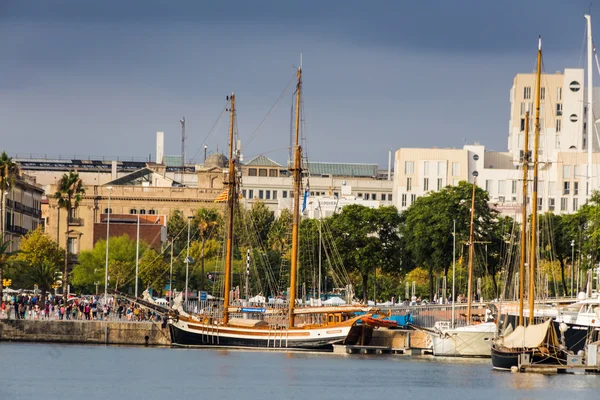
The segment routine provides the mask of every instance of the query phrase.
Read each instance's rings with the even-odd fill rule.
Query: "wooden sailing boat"
[[[527,192],[528,137],[528,112],[526,116],[526,145],[523,155],[524,170],[523,197],[524,201],[521,243],[521,252],[519,286],[520,291],[519,310],[519,324],[515,330],[505,336],[501,336],[494,340],[491,350],[492,364],[495,369],[509,370],[528,360],[532,363],[556,363],[565,359],[565,353],[560,347],[551,319],[539,324],[534,324],[535,288],[537,237],[537,221],[538,159],[538,154],[540,127],[539,123],[540,113],[540,95],[542,44],[540,36],[538,45],[535,99],[536,103],[535,126],[533,154],[533,183],[532,204],[531,239],[529,261],[529,326],[524,325],[523,311],[525,259],[526,233],[525,235]]]
[[[474,357],[490,357],[490,346],[496,330],[496,324],[493,322],[485,322],[473,325],[471,312],[473,296],[473,283],[474,237],[475,203],[477,172],[475,170],[471,206],[469,245],[468,288],[467,325],[460,327],[443,328],[431,333],[433,352],[435,356]]]
[[[326,349],[345,340],[351,328],[361,317],[354,316],[356,311],[364,311],[364,307],[334,307],[296,308],[297,266],[299,237],[298,233],[300,217],[299,205],[302,181],[302,149],[299,142],[302,67],[297,70],[297,82],[295,104],[295,135],[294,162],[291,170],[293,178],[293,215],[289,302],[289,307],[286,313],[280,309],[252,309],[250,314],[245,312],[243,307],[232,306],[230,302],[233,244],[233,224],[234,212],[238,195],[238,184],[236,174],[236,158],[233,151],[233,133],[235,114],[235,94],[231,95],[229,134],[230,152],[227,184],[228,190],[228,213],[224,295],[224,304],[221,312],[212,314],[190,314],[185,312],[179,303],[171,314],[169,320],[172,344],[196,346],[227,346],[279,348]],[[243,317],[252,315],[252,319]]]

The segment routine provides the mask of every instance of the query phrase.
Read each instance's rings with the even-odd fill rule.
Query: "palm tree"
[[[15,265],[19,263],[19,262],[11,258],[14,255],[18,253],[18,251],[9,252],[8,248],[10,244],[10,241],[0,241],[0,303],[2,302],[3,296],[3,280],[2,278],[3,272],[7,267]]]
[[[217,226],[219,226],[220,216],[219,212],[216,209],[204,208],[197,211],[196,215],[196,219],[199,237],[202,245],[201,249],[202,261],[201,263],[200,290],[204,290],[205,276],[204,262],[205,250],[205,242],[215,236]]]
[[[5,151],[0,156],[0,207],[2,208],[2,212],[0,212],[0,243],[4,242],[5,225],[4,220],[5,211],[4,208],[4,196],[14,184],[15,180],[20,176],[20,169],[18,165],[12,161],[12,158],[7,155]]]
[[[67,220],[65,234],[65,254],[63,280],[63,293],[65,303],[68,299],[68,237],[71,217],[73,211],[77,209],[82,198],[85,193],[82,182],[77,172],[70,171],[68,174],[64,174],[57,184],[57,191],[54,196],[58,201],[59,211],[61,207],[67,211]]]

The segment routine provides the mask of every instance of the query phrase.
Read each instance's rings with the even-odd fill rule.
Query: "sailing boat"
[[[294,162],[291,170],[293,177],[293,215],[291,261],[290,272],[289,306],[287,311],[280,308],[244,308],[230,305],[230,299],[232,267],[234,212],[238,196],[238,183],[236,179],[236,162],[233,151],[233,133],[235,114],[235,93],[230,96],[229,152],[228,193],[227,205],[228,211],[224,292],[224,303],[221,311],[198,314],[190,314],[184,311],[179,298],[169,318],[172,345],[189,346],[225,346],[302,349],[329,349],[345,340],[350,330],[361,317],[353,313],[364,310],[363,306],[296,308],[297,267],[299,244],[299,229],[300,213],[299,208],[302,179],[302,150],[299,141],[302,70],[299,66],[297,73],[297,84],[295,96],[295,133]]]
[[[538,44],[536,84],[536,103],[535,126],[533,153],[533,183],[531,233],[531,240],[529,260],[529,323],[526,328],[524,324],[523,312],[525,256],[525,238],[526,212],[523,213],[523,232],[521,238],[521,252],[519,286],[520,290],[519,313],[519,326],[513,331],[494,340],[491,349],[492,364],[494,369],[509,370],[527,360],[531,363],[541,364],[552,363],[565,359],[565,353],[560,345],[551,319],[539,324],[534,324],[535,294],[535,276],[537,241],[537,202],[538,179],[538,153],[540,126],[539,122],[540,114],[540,93],[542,44],[540,36]],[[524,151],[524,204],[526,205],[527,166],[528,160],[528,147]],[[526,118],[526,130],[529,124],[527,113]]]
[[[475,198],[476,189],[477,171],[473,172],[474,178],[471,207],[469,251],[468,297],[467,314],[467,326],[457,327],[452,326],[441,327],[430,333],[432,341],[433,355],[438,356],[481,357],[490,357],[490,350],[491,342],[495,334],[496,328],[495,322],[485,322],[478,324],[472,324],[472,318],[471,314],[473,285],[474,232]]]

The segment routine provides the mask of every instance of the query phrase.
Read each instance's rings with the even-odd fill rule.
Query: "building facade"
[[[39,226],[43,225],[44,221],[42,217],[42,199],[44,192],[43,188],[37,184],[33,177],[24,174],[15,181],[15,185],[5,193],[5,197],[1,203],[3,216],[3,225],[2,230],[5,241],[9,241],[9,251],[13,251],[19,248],[21,237],[27,234],[30,230],[34,230]]]

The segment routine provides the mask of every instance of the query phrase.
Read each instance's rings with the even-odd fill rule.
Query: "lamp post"
[[[573,291],[574,271],[574,252],[575,242],[573,239],[571,242],[572,251],[571,266],[571,276],[570,293],[572,297],[574,295]]]
[[[190,229],[191,221],[193,217],[192,216],[188,216],[188,222],[187,243],[187,248],[186,261],[185,259],[186,265],[186,269],[185,290],[185,300],[187,304],[188,298],[188,294],[189,272],[189,267],[190,259],[189,255],[190,243]]]
[[[136,246],[136,259],[135,280],[135,296],[137,299],[138,295],[138,284],[139,278],[138,280],[139,268],[139,246],[140,224],[140,214],[138,214],[137,217],[137,225]]]
[[[169,305],[172,306],[173,304],[173,288],[172,283],[173,279],[173,253],[174,241],[172,238],[171,243],[170,266],[169,290],[170,293],[169,298]]]
[[[203,165],[205,165],[206,160],[207,156],[207,146],[205,143],[204,148],[204,161]]]
[[[108,200],[107,215],[106,244],[105,267],[105,283],[104,304],[107,305],[107,298],[108,276],[109,250],[109,239],[110,217],[111,211],[110,204],[112,187],[110,186],[106,188],[108,191]]]

